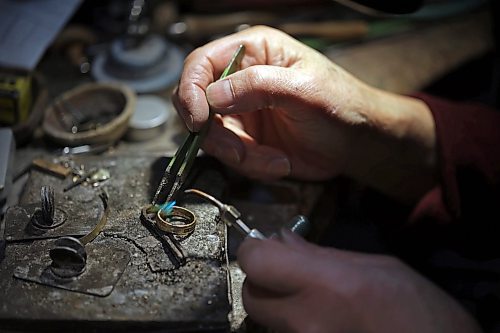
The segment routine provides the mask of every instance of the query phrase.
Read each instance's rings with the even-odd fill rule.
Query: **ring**
[[[158,210],[156,217],[156,225],[160,230],[181,236],[186,236],[193,232],[195,228],[196,220],[194,213],[187,209],[182,207],[177,206],[173,206],[171,213],[166,214],[162,211]]]

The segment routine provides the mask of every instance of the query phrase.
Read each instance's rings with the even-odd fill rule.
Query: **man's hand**
[[[444,333],[481,332],[476,323],[460,305],[433,284],[396,259],[388,256],[363,254],[316,246],[307,242],[288,231],[283,231],[280,239],[258,240],[248,239],[243,242],[238,251],[238,262],[247,275],[243,288],[243,304],[250,317],[259,323],[280,332],[318,333],[323,332],[356,332],[363,333],[378,332],[389,333],[393,332]]]
[[[322,180],[340,174],[345,174],[404,200],[412,200],[424,193],[433,183],[434,163],[434,124],[428,108],[421,101],[380,91],[361,82],[317,52],[278,30],[266,27],[254,27],[208,44],[192,52],[187,58],[179,85],[174,95],[174,104],[190,130],[198,131],[208,117],[209,107],[218,113],[203,147],[205,151],[251,178],[276,178],[290,175],[301,179]],[[240,43],[247,47],[241,70],[214,84]]]

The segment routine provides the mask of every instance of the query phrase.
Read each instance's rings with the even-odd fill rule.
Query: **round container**
[[[128,127],[128,123],[135,108],[136,97],[134,92],[128,87],[124,85],[111,83],[88,83],[66,92],[56,99],[46,110],[43,126],[44,131],[48,137],[61,144],[70,146],[90,144],[108,144],[116,141],[124,135]]]
[[[169,110],[170,108],[165,100],[155,95],[142,95],[137,98],[135,110],[130,120],[126,138],[131,141],[143,141],[152,139],[161,135],[164,129],[170,114]]]

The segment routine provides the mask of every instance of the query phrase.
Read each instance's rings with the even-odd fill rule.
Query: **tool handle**
[[[278,26],[279,29],[293,36],[310,36],[327,38],[332,41],[336,41],[349,40],[363,37],[367,35],[369,31],[369,26],[367,22],[360,20],[352,20],[350,21],[334,21],[316,22],[306,22],[288,23]]]
[[[234,13],[215,15],[187,15],[181,18],[181,21],[173,24],[173,25],[169,30],[170,35],[181,35],[188,38],[202,38],[212,35],[223,34],[227,34],[235,31],[235,28],[242,24],[254,25],[261,24],[268,24],[276,19],[277,16],[273,14],[264,12],[237,12],[239,13]],[[182,30],[178,28],[182,26]]]

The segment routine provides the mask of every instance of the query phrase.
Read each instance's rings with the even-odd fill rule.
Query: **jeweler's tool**
[[[234,206],[225,204],[205,192],[195,189],[188,189],[183,192],[186,194],[194,194],[208,201],[216,206],[219,210],[222,221],[230,227],[232,226],[246,237],[260,239],[264,239],[268,238],[255,228],[251,228],[242,221],[241,214]],[[302,236],[304,236],[309,232],[310,224],[307,218],[302,215],[297,215],[284,225],[284,228]],[[275,236],[271,234],[271,238]]]
[[[107,143],[105,144],[89,145],[85,145],[73,147],[65,147],[60,150],[56,152],[56,154],[63,155],[69,155],[90,154],[97,154],[101,153],[105,151],[111,147],[111,144]]]
[[[153,205],[162,204],[176,198],[176,194],[183,184],[192,166],[201,144],[207,133],[213,116],[213,112],[209,110],[209,116],[207,121],[198,133],[191,132],[182,145],[177,151],[165,170],[164,175],[156,192],[152,203]],[[238,68],[244,55],[245,48],[244,45],[240,45],[228,65],[223,72],[219,80],[223,79],[227,76],[235,72]]]
[[[230,227],[232,226],[242,234],[247,237],[259,239],[267,239],[261,232],[256,229],[252,229],[241,220],[241,214],[234,206],[225,204],[218,200],[212,196],[202,191],[195,189],[189,189],[184,191],[185,194],[193,194],[203,198],[216,206],[219,210],[221,219],[225,223]]]
[[[156,225],[156,217],[159,209],[163,208],[159,206],[148,205],[148,206],[142,208],[141,213],[141,220],[148,230],[152,232],[155,236],[161,240],[164,245],[168,248],[173,260],[174,265],[178,267],[185,264],[186,260],[186,256],[183,251],[182,247],[178,239],[176,239],[174,235],[170,233],[162,232]]]

